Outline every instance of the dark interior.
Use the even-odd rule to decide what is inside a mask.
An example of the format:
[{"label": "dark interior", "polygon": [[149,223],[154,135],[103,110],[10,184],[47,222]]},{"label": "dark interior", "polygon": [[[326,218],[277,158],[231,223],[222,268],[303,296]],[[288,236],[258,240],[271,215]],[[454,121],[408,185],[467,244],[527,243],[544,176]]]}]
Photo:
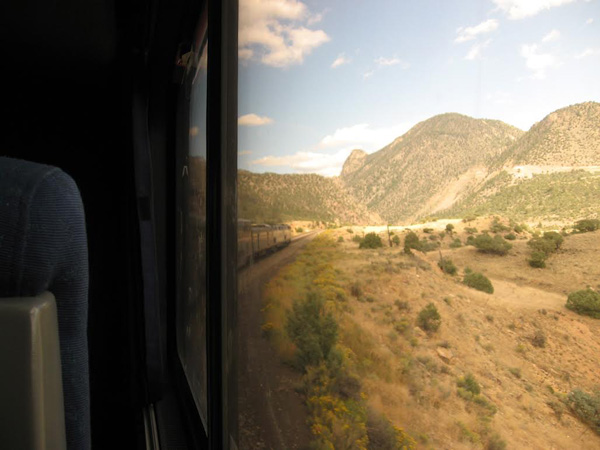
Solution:
[{"label": "dark interior", "polygon": [[[140,217],[153,220],[158,266],[156,287],[161,303],[153,320],[164,329],[169,311],[165,299],[173,290],[173,218],[167,213],[173,209],[174,128],[177,86],[175,60],[179,46],[190,40],[202,3],[187,0],[163,1],[59,0],[55,2],[9,0],[0,4],[0,49],[4,59],[1,107],[3,122],[0,144],[0,154],[59,167],[74,179],[80,190],[85,210],[88,240],[90,277],[89,296],[89,331],[92,448],[115,448],[116,438],[121,448],[135,448],[143,444],[144,428],[141,411],[144,405],[160,399],[169,388],[169,375],[164,371],[166,354],[166,333],[156,333],[154,353],[148,353],[142,310],[142,270],[138,221]],[[149,174],[153,189],[141,200],[136,195],[134,171],[136,143],[148,139],[152,162]],[[149,376],[151,366],[156,368]]]}]

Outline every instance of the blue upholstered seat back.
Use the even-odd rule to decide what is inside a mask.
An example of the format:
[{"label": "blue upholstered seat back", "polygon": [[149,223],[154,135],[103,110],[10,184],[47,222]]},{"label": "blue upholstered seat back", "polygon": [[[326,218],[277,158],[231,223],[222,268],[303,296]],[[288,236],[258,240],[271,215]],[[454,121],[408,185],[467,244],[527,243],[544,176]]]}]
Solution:
[{"label": "blue upholstered seat back", "polygon": [[65,421],[68,450],[88,449],[90,444],[89,378],[87,335],[88,289],[88,261],[86,231],[83,204],[76,184],[70,177],[58,168],[9,158],[0,157],[0,297],[12,297],[35,296],[47,290],[55,295],[57,303],[65,411]]}]

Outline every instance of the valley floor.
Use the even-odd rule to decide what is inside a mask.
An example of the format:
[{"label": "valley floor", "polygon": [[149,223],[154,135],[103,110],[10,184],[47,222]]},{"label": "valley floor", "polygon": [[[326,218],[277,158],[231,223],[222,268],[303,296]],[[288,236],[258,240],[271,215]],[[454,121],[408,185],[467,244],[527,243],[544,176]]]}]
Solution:
[{"label": "valley floor", "polygon": [[[441,242],[440,251],[407,255],[400,246],[361,250],[353,238],[372,228],[348,227],[326,232],[330,239],[337,242],[331,262],[337,283],[347,294],[338,309],[339,344],[353,362],[353,367],[360,379],[362,395],[369,409],[385,416],[396,426],[404,429],[415,439],[417,448],[456,449],[484,448],[551,449],[600,449],[600,436],[574,416],[564,401],[569,392],[578,389],[591,393],[600,385],[600,320],[580,316],[564,308],[568,293],[588,287],[600,288],[600,267],[597,262],[600,245],[600,232],[569,235],[560,250],[548,259],[546,269],[534,269],[527,264],[529,233],[519,234],[507,256],[482,255],[472,246],[451,249],[449,245],[454,239],[466,240],[465,226],[487,227],[488,223],[466,224],[454,221],[455,229],[451,236],[435,231],[421,236],[436,235]],[[427,334],[416,326],[418,313],[431,302],[442,316],[439,331]],[[492,295],[466,287],[461,280],[466,267],[486,275],[495,287]],[[470,396],[457,387],[457,381],[469,373],[481,387],[480,395]],[[459,268],[456,276],[446,275],[436,266],[441,253]],[[383,229],[377,229],[386,244],[388,236]]]},{"label": "valley floor", "polygon": [[[464,242],[466,236],[457,224],[459,233],[443,239],[441,253],[452,260],[462,274],[465,267],[484,274],[493,282],[494,294],[485,294],[461,284],[462,276],[444,275],[437,265],[440,255],[437,251],[407,255],[398,247],[359,251],[346,229],[338,230],[333,238],[343,237],[343,256],[336,265],[347,278],[361,280],[367,303],[353,297],[351,304],[353,320],[378,343],[377,352],[396,367],[410,367],[389,380],[371,379],[365,385],[371,404],[418,437],[421,448],[478,448],[491,433],[498,433],[510,448],[552,449],[600,449],[600,437],[570,413],[561,401],[567,393],[576,388],[591,392],[600,385],[600,321],[578,315],[564,308],[568,293],[591,286],[600,287],[600,268],[597,264],[600,241],[598,232],[568,236],[560,251],[549,259],[547,269],[533,269],[526,261],[530,252],[525,236],[513,242],[513,248],[506,257],[479,253],[473,246],[450,249],[447,244],[458,236]],[[487,416],[474,405],[457,395],[456,379],[469,373],[482,385],[482,395],[498,409],[493,417]],[[418,311],[431,302],[440,312],[442,324],[438,332],[428,335],[412,325],[408,330],[396,325],[405,321],[414,324]],[[531,344],[537,331],[547,337],[543,348]]]}]

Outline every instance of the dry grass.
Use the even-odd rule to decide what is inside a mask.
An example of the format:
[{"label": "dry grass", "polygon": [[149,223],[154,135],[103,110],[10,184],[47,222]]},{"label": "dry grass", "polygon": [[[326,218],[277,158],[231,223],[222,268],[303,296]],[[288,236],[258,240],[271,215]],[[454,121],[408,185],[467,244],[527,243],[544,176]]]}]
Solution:
[{"label": "dry grass", "polygon": [[[549,269],[532,269],[526,262],[529,252],[525,237],[514,241],[515,246],[507,256],[481,255],[472,246],[453,249],[442,247],[443,254],[452,258],[461,273],[466,266],[486,274],[498,288],[494,296],[477,292],[444,275],[437,267],[438,252],[405,256],[400,247],[364,251],[348,240],[342,244],[343,253],[333,266],[348,280],[361,280],[363,296],[375,299],[374,303],[362,302],[349,295],[350,318],[341,325],[343,332],[340,341],[353,351],[358,361],[368,361],[363,367],[363,387],[371,407],[385,414],[395,423],[402,426],[414,436],[425,433],[427,443],[420,441],[421,448],[447,448],[451,439],[453,448],[481,448],[497,431],[507,443],[509,448],[600,448],[600,438],[567,411],[559,419],[552,405],[560,404],[560,397],[576,387],[589,391],[600,384],[597,356],[600,352],[600,321],[578,316],[564,308],[567,293],[590,284],[596,288],[600,282],[600,271],[595,256],[600,249],[597,233],[568,236],[560,251],[549,257]],[[471,372],[481,384],[483,398],[499,410],[492,418],[477,405],[463,400],[456,394],[456,378]],[[441,329],[429,337],[414,327],[418,311],[430,302],[436,306],[442,318]],[[538,329],[548,337],[544,348],[532,346],[531,340]],[[455,235],[465,241],[464,226],[474,226],[481,230],[486,228],[486,222],[458,225]],[[448,364],[438,356],[439,346],[452,352],[452,361]],[[335,232],[341,235],[349,233],[342,229]],[[445,238],[445,247],[452,241]],[[396,306],[399,299],[404,308]]]}]

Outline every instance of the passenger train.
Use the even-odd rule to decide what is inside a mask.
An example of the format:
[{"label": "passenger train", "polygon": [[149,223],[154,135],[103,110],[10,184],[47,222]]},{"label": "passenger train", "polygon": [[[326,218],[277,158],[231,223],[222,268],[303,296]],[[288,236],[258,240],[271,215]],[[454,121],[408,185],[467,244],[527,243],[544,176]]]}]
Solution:
[{"label": "passenger train", "polygon": [[272,225],[266,224],[251,224],[249,220],[238,219],[238,266],[242,267],[252,263],[257,258],[273,252],[290,244],[291,240],[291,227],[286,224],[276,224]]}]

